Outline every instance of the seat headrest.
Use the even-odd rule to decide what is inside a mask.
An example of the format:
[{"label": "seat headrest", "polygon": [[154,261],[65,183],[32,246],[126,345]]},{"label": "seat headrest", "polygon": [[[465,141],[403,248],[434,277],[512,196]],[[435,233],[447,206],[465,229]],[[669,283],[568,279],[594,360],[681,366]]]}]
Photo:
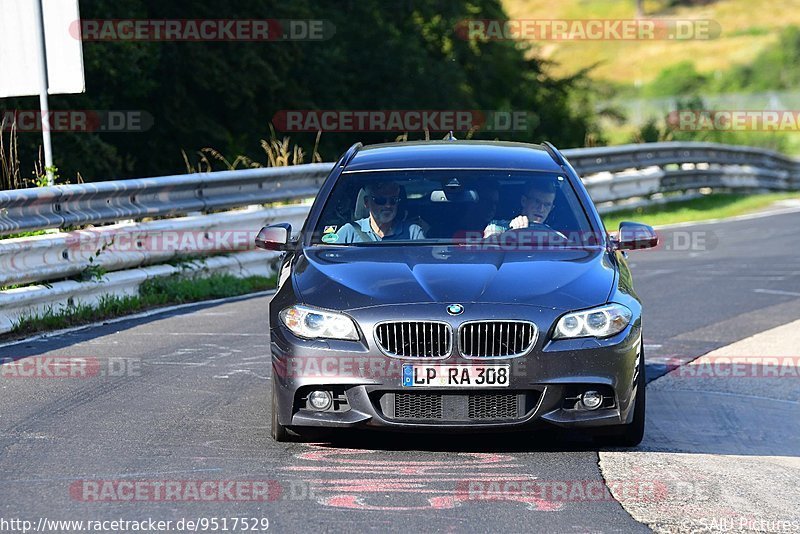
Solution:
[{"label": "seat headrest", "polygon": [[364,201],[366,196],[366,190],[362,187],[359,191],[356,201],[354,212],[354,219],[357,220],[362,219],[369,216],[369,212],[366,206]]}]

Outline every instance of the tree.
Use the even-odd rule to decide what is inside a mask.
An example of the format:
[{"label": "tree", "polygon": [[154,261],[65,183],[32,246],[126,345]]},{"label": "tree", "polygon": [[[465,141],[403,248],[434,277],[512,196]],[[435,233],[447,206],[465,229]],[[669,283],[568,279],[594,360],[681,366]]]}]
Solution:
[{"label": "tree", "polygon": [[[51,98],[51,109],[138,110],[153,117],[152,127],[144,132],[55,133],[53,138],[55,158],[63,176],[74,176],[78,170],[89,181],[185,172],[181,149],[189,153],[208,145],[225,154],[258,154],[258,140],[268,135],[270,119],[280,110],[446,109],[518,110],[537,114],[527,131],[510,133],[478,132],[477,137],[498,137],[529,141],[549,139],[560,145],[579,146],[593,126],[592,110],[581,98],[582,76],[558,80],[548,75],[545,65],[520,44],[508,41],[470,41],[459,38],[454,28],[465,19],[505,19],[499,0],[443,0],[439,2],[358,0],[322,3],[314,0],[238,0],[221,3],[216,0],[81,0],[81,12],[84,19],[148,18],[153,19],[325,19],[335,26],[335,36],[323,42],[84,42],[87,93],[80,95],[62,95]],[[353,142],[393,141],[397,132],[323,134],[320,149],[325,160],[331,160]],[[38,133],[20,136],[20,158],[23,163],[35,160],[39,142]],[[36,109],[36,99],[16,99],[3,103],[12,109]],[[293,140],[310,149],[316,134],[293,134]]]}]

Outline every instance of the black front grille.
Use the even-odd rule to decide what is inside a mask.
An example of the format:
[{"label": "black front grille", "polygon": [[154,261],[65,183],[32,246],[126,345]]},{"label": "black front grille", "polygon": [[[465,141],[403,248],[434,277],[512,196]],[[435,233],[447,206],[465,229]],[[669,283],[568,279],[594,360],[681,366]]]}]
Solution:
[{"label": "black front grille", "polygon": [[459,350],[463,356],[475,358],[510,357],[524,355],[529,351],[535,342],[537,334],[537,328],[533,323],[520,321],[481,321],[464,323],[459,331]]},{"label": "black front grille", "polygon": [[470,419],[512,419],[518,417],[519,413],[519,396],[515,394],[477,394],[473,395],[469,395],[468,408],[468,415]]},{"label": "black front grille", "polygon": [[395,400],[395,407],[394,405],[395,418],[402,419],[442,419],[442,395],[432,394],[397,394]]},{"label": "black front grille", "polygon": [[375,331],[376,338],[383,352],[391,356],[414,358],[437,358],[446,357],[451,352],[452,336],[450,327],[447,323],[419,321],[417,322],[388,322],[377,325]]},{"label": "black front grille", "polygon": [[535,407],[540,397],[538,390],[512,393],[493,393],[487,392],[465,393],[455,393],[389,392],[377,393],[377,404],[385,417],[391,420],[406,421],[469,422],[488,422],[517,420],[526,417]]}]

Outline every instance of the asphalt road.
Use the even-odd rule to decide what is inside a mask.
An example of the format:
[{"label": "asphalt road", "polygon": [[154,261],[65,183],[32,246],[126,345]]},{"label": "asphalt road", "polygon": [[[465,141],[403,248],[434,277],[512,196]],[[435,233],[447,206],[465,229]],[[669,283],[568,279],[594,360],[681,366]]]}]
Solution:
[{"label": "asphalt road", "polygon": [[[602,483],[597,451],[591,444],[547,435],[452,436],[350,435],[332,444],[276,444],[269,436],[269,340],[266,316],[268,295],[211,305],[204,304],[2,347],[0,357],[46,362],[42,357],[84,358],[88,366],[72,378],[14,376],[6,370],[0,380],[3,403],[0,420],[0,531],[4,520],[24,519],[37,526],[40,520],[172,520],[216,519],[221,531],[223,517],[232,532],[234,518],[268,518],[270,531],[527,531],[633,532],[647,529],[632,519],[615,500],[597,496]],[[645,339],[649,379],[676,363],[800,317],[800,212],[747,220],[674,229],[662,232],[663,249],[630,253],[635,282],[646,309]],[[503,481],[529,482],[536,479],[543,494],[503,492]],[[267,500],[250,500],[252,490]]]}]

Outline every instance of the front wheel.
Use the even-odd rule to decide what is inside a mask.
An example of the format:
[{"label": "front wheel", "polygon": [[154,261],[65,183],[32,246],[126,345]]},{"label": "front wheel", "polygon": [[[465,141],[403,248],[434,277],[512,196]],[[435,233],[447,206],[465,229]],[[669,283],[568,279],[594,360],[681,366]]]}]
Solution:
[{"label": "front wheel", "polygon": [[272,384],[271,423],[271,435],[276,442],[283,442],[290,441],[291,437],[287,428],[285,425],[280,424],[278,417],[279,408],[278,407],[277,384],[274,379]]},{"label": "front wheel", "polygon": [[601,442],[606,445],[624,447],[634,447],[640,444],[644,437],[645,421],[646,397],[646,385],[644,353],[643,349],[640,356],[639,369],[639,373],[637,379],[637,390],[633,408],[634,412],[633,420],[629,423],[613,429],[611,434],[608,434],[601,437]]}]

